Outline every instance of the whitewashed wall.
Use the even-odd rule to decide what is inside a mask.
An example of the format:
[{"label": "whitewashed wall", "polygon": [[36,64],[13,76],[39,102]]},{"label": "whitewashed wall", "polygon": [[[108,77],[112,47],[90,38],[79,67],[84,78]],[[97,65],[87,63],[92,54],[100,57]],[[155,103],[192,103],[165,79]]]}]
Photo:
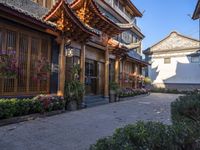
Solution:
[{"label": "whitewashed wall", "polygon": [[164,64],[164,58],[152,58],[152,64],[149,68],[149,74],[152,79],[154,85],[155,84],[161,85],[163,84],[170,83],[177,84],[175,83],[182,84],[200,84],[200,64],[198,63],[191,63],[191,57],[183,56],[184,55],[181,56],[171,57],[171,63],[169,64]]}]

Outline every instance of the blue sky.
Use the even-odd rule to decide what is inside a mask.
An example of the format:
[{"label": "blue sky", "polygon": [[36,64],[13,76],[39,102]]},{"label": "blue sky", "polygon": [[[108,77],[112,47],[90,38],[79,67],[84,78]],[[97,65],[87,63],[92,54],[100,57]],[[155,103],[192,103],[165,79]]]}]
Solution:
[{"label": "blue sky", "polygon": [[145,49],[149,47],[158,42],[167,36],[172,31],[176,31],[180,33],[194,38],[198,38],[199,32],[199,28],[198,21],[193,21],[188,15],[188,14],[192,15],[194,11],[195,7],[197,3],[197,0],[132,0],[132,1],[141,12],[145,11],[144,15],[142,18],[138,18],[138,25],[141,29],[143,33],[146,37],[143,42],[143,49]]}]

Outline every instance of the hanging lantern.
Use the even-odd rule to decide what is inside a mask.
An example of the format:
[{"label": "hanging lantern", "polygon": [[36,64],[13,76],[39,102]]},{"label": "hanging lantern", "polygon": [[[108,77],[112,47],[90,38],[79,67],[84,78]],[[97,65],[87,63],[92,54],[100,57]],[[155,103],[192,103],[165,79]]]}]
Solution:
[{"label": "hanging lantern", "polygon": [[73,57],[74,53],[74,49],[71,47],[65,47],[65,55],[68,57]]}]

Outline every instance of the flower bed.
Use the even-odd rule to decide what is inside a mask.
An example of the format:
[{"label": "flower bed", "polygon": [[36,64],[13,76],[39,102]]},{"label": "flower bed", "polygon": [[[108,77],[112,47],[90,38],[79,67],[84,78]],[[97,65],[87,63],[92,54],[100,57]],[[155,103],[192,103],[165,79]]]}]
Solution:
[{"label": "flower bed", "polygon": [[148,93],[148,90],[144,89],[136,89],[128,88],[124,88],[120,90],[120,92],[119,97],[122,98],[127,97],[131,97],[139,95],[146,94]]},{"label": "flower bed", "polygon": [[63,98],[61,97],[49,95],[42,95],[29,99],[15,99],[17,98],[11,99],[0,99],[0,119],[5,119],[13,117],[22,116],[37,113],[41,113],[48,112],[56,110],[60,110],[64,109],[65,105],[65,102]]}]

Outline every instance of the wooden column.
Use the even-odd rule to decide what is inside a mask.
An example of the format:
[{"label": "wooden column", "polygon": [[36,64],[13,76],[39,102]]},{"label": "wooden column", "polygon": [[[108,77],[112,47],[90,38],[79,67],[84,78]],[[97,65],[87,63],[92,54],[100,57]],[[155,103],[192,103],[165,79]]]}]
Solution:
[{"label": "wooden column", "polygon": [[[137,77],[138,73],[138,67],[136,63],[135,65],[135,74]],[[137,89],[138,80],[136,76],[135,81],[135,89]]]},{"label": "wooden column", "polygon": [[64,44],[65,46],[65,40],[63,37],[61,43],[60,48],[59,65],[60,69],[59,67],[59,86],[58,95],[63,96],[64,94],[65,78],[65,64],[66,60],[65,51]]},{"label": "wooden column", "polygon": [[109,51],[108,47],[106,47],[105,54],[105,74],[104,89],[104,97],[109,97]]},{"label": "wooden column", "polygon": [[85,84],[85,58],[86,48],[85,44],[83,44],[81,45],[80,60],[80,66],[81,70],[80,75],[80,82],[83,84]]},{"label": "wooden column", "polygon": [[115,82],[118,83],[119,83],[119,68],[120,62],[119,58],[116,58],[115,63]]},{"label": "wooden column", "polygon": [[123,88],[124,87],[125,79],[125,60],[123,60],[122,63],[122,80],[121,87]]}]

